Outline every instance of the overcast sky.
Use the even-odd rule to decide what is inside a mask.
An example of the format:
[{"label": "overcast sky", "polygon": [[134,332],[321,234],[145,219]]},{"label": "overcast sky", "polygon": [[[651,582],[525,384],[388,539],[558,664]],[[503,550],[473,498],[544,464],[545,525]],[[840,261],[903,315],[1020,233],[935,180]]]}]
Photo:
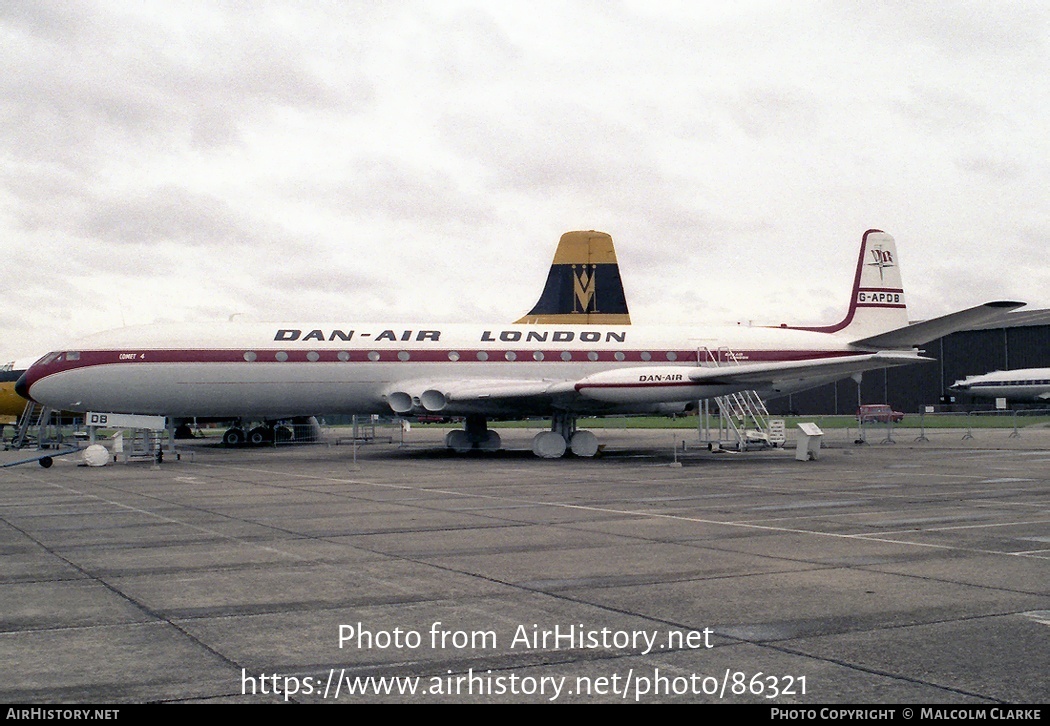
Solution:
[{"label": "overcast sky", "polygon": [[0,233],[3,245],[0,359],[42,353],[104,328],[162,321],[224,321],[231,315],[271,320],[510,322],[529,310],[541,291],[558,238],[569,229],[598,229],[614,236],[633,322],[835,322],[845,313],[860,236],[871,227],[896,237],[913,320],[1004,297],[1050,307],[1050,5],[1044,2],[604,2],[352,2],[33,2],[0,2]]}]

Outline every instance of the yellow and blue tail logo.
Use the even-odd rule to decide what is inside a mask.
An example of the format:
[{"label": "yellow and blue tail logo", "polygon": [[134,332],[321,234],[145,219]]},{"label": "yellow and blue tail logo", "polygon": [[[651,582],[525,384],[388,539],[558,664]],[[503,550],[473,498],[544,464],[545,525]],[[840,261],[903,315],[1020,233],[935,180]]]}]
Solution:
[{"label": "yellow and blue tail logo", "polygon": [[520,323],[630,324],[630,318],[611,236],[597,231],[574,231],[562,235],[543,291],[532,311],[515,322]]}]

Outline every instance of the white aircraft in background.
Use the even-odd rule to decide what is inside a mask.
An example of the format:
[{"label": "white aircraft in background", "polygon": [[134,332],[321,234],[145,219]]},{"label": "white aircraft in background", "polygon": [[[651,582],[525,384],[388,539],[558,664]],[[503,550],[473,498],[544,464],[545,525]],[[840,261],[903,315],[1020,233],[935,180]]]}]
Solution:
[{"label": "white aircraft in background", "polygon": [[[568,447],[577,455],[593,456],[599,445],[593,433],[575,429],[579,415],[681,411],[689,402],[751,389],[770,396],[796,391],[863,371],[926,361],[914,347],[960,329],[988,321],[1024,303],[1000,300],[909,326],[894,238],[876,229],[863,234],[848,312],[838,324],[824,327],[666,326],[568,322],[479,325],[416,323],[248,323],[156,325],[117,329],[86,338],[33,364],[16,385],[20,393],[52,408],[177,416],[243,417],[272,420],[324,413],[466,416],[465,429],[449,433],[446,442],[455,450],[500,448],[500,437],[486,426],[492,417],[551,416],[553,428],[534,437],[533,452],[548,459],[563,455]],[[582,301],[598,290],[571,269]]]},{"label": "white aircraft in background", "polygon": [[1050,402],[1050,368],[1033,368],[1008,371],[997,371],[981,375],[969,376],[954,383],[948,390],[965,393],[976,397],[999,398],[1020,402]]}]

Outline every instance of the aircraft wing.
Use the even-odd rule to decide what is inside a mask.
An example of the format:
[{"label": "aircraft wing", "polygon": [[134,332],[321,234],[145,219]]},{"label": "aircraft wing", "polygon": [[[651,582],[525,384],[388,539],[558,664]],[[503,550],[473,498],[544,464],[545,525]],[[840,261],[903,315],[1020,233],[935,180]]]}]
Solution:
[{"label": "aircraft wing", "polygon": [[622,368],[589,376],[577,382],[573,387],[582,396],[608,402],[653,402],[687,400],[723,395],[742,390],[754,390],[777,393],[782,389],[800,390],[800,385],[810,380],[814,385],[868,370],[932,361],[915,353],[890,351],[827,359],[763,363],[749,363],[711,367],[690,366]]},{"label": "aircraft wing", "polygon": [[947,315],[923,321],[863,339],[853,341],[852,345],[872,349],[902,348],[921,345],[935,339],[975,325],[984,324],[1026,304],[1022,302],[1012,301],[995,301]]},{"label": "aircraft wing", "polygon": [[843,377],[869,370],[921,362],[932,362],[933,360],[911,352],[885,351],[873,354],[842,358],[758,364],[744,364],[736,366],[725,366],[715,369],[703,369],[690,375],[692,379],[699,382],[712,383],[718,382],[740,384],[774,384],[801,381],[812,378]]},{"label": "aircraft wing", "polygon": [[533,379],[449,380],[418,381],[407,391],[390,393],[388,399],[395,411],[406,413],[416,405],[429,412],[456,415],[476,413],[515,415],[547,415],[554,410],[603,412],[612,406],[621,412],[636,404],[639,412],[650,411],[653,404],[688,401],[752,389],[769,392],[801,390],[808,381],[815,385],[863,371],[932,360],[911,352],[879,352],[815,360],[712,366],[656,366],[624,367],[598,373],[575,380]]}]

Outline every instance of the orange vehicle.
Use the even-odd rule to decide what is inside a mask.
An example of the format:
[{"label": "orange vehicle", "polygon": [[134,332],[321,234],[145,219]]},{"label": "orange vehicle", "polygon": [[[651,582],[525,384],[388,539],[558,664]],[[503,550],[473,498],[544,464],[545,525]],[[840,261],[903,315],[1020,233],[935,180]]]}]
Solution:
[{"label": "orange vehicle", "polygon": [[860,423],[887,423],[889,422],[898,423],[902,421],[905,413],[893,410],[891,406],[887,404],[869,404],[860,406],[857,412],[857,418]]}]

